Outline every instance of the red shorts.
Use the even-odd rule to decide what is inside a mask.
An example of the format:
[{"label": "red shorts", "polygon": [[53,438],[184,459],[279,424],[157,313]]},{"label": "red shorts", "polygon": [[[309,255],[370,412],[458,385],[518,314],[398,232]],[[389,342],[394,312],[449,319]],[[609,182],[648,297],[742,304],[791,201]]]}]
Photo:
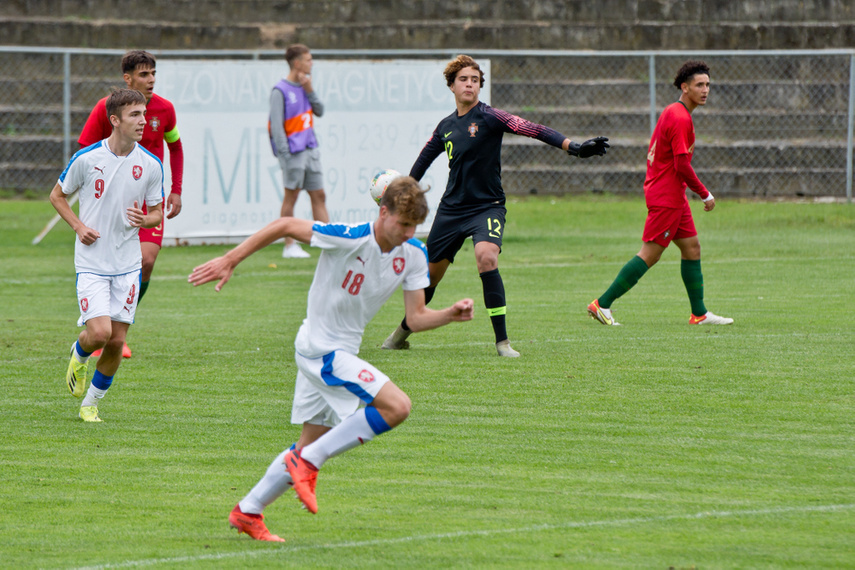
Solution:
[{"label": "red shorts", "polygon": [[[140,242],[154,243],[160,247],[162,247],[165,216],[165,210],[163,219],[159,225],[153,228],[140,228],[139,235]],[[143,204],[143,212],[147,211],[147,208]],[[165,202],[164,207],[165,209]]]},{"label": "red shorts", "polygon": [[646,242],[654,242],[666,248],[672,240],[692,237],[697,235],[690,207],[687,200],[682,208],[648,207],[648,216],[646,220],[642,240]]}]

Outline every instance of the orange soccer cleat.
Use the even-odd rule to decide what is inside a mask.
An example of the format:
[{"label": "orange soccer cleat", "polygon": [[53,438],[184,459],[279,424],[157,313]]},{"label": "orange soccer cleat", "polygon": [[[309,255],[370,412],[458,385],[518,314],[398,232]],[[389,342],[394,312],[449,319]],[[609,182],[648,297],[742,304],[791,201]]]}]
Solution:
[{"label": "orange soccer cleat", "polygon": [[299,499],[312,514],[316,514],[318,509],[315,491],[318,469],[308,462],[302,459],[298,451],[292,449],[285,455],[284,460],[285,465],[293,481],[293,487]]},{"label": "orange soccer cleat", "polygon": [[587,310],[592,319],[594,319],[605,325],[614,326],[619,326],[620,324],[613,317],[609,308],[604,308],[600,307],[598,299],[596,299],[588,305]]},{"label": "orange soccer cleat", "polygon": [[262,514],[254,514],[242,513],[239,504],[234,507],[229,516],[229,522],[230,526],[238,530],[239,534],[244,533],[256,540],[279,542],[285,542],[285,540],[276,535],[271,534],[264,523]]}]

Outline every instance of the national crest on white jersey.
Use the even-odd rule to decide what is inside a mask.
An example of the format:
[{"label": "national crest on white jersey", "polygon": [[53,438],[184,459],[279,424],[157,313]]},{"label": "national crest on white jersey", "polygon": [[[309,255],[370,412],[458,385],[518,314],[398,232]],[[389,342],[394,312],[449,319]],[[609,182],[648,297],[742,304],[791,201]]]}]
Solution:
[{"label": "national crest on white jersey", "polygon": [[135,165],[132,170],[132,175],[135,180],[139,180],[142,176],[143,170],[142,166],[138,165]]},{"label": "national crest on white jersey", "polygon": [[393,261],[393,269],[396,274],[399,275],[404,271],[405,267],[405,259],[402,257],[396,257]]}]

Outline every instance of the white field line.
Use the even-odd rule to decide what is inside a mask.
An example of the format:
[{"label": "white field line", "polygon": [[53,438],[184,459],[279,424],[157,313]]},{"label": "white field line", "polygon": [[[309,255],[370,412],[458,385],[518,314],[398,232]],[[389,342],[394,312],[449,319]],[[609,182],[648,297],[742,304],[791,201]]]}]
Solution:
[{"label": "white field line", "polygon": [[[533,533],[565,529],[641,525],[671,521],[739,517],[846,511],[855,508],[855,504],[841,504],[837,505],[790,507],[729,511],[706,511],[692,514],[634,518],[596,521],[570,521],[565,523],[536,525],[524,527],[461,531],[359,541],[345,541],[332,543],[294,546],[270,547],[258,550],[189,556],[135,560],[84,567],[79,567],[78,570],[96,570],[116,568],[134,568],[158,565],[175,565],[210,560],[214,561],[265,556],[277,556],[295,552],[316,551],[335,549],[368,547],[462,538],[508,534]],[[246,543],[252,548],[261,548],[250,543]]]}]

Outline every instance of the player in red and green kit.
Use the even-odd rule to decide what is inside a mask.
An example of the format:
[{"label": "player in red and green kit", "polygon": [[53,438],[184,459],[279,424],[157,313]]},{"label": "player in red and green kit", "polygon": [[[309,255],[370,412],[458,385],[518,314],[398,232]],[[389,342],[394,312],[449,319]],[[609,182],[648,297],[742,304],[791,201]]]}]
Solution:
[{"label": "player in red and green kit", "polygon": [[698,178],[691,165],[695,144],[695,134],[691,113],[699,106],[705,105],[710,89],[709,67],[702,61],[686,61],[678,72],[673,84],[681,90],[681,99],[665,108],[658,121],[650,142],[647,160],[647,172],[644,188],[648,214],[642,238],[642,249],[622,268],[617,277],[605,293],[588,305],[587,310],[591,317],[605,325],[618,325],[610,310],[614,301],[633,287],[649,268],[655,265],[672,240],[681,251],[681,274],[689,297],[692,313],[688,324],[709,324],[724,325],[733,323],[733,319],[716,315],[706,309],[700,258],[700,246],[686,193],[687,186],[704,201],[704,211],[711,211],[715,206],[715,199]]},{"label": "player in red and green kit", "polygon": [[[128,88],[140,91],[146,97],[146,123],[140,145],[164,162],[164,142],[168,146],[172,185],[164,212],[164,220],[176,217],[182,209],[183,149],[179,135],[174,107],[171,102],[153,93],[156,71],[156,59],[152,54],[141,50],[133,50],[124,55],[122,61],[123,78]],[[162,245],[164,222],[154,228],[142,229],[139,234],[142,255],[141,284],[138,303],[142,299],[148,287],[155,262]],[[113,130],[106,112],[106,97],[97,103],[90,114],[78,140],[82,149],[109,137]],[[123,354],[126,358],[131,356],[131,350],[125,344]]]}]

